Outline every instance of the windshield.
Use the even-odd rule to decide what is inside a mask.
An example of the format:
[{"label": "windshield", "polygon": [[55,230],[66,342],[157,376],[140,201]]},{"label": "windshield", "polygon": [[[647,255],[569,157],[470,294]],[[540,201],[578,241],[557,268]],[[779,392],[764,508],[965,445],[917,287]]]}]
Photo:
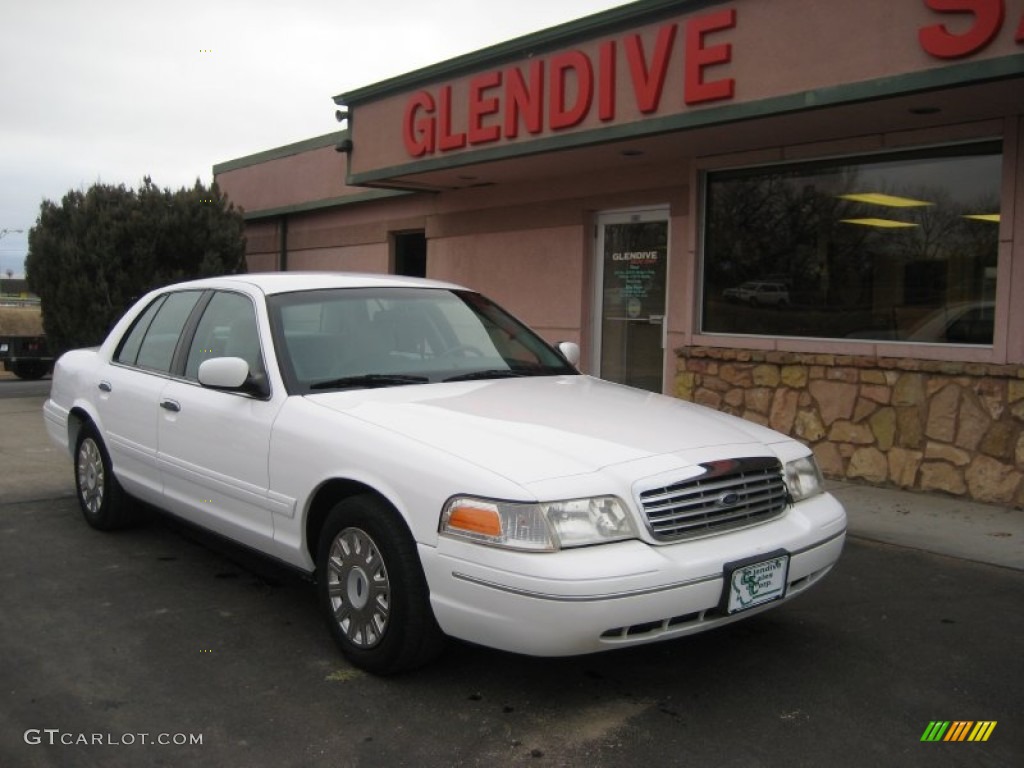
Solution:
[{"label": "windshield", "polygon": [[442,381],[525,376],[577,374],[576,370],[536,334],[488,299],[474,292],[424,288],[362,288],[317,290],[273,295],[267,300],[279,364],[290,393],[297,394],[344,389],[409,385]]}]

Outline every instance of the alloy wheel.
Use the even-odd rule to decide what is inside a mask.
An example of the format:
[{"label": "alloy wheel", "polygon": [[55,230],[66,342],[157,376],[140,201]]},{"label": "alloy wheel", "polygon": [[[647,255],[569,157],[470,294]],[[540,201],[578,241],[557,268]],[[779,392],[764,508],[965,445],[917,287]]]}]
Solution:
[{"label": "alloy wheel", "polygon": [[391,587],[385,563],[373,539],[364,531],[358,528],[346,528],[338,533],[331,545],[327,569],[327,594],[338,626],[352,645],[364,649],[372,648],[380,643],[388,627],[391,610]]},{"label": "alloy wheel", "polygon": [[100,511],[104,499],[105,477],[105,470],[102,456],[99,447],[92,438],[85,438],[80,445],[77,460],[77,471],[79,491],[83,507],[90,513],[94,515]]}]

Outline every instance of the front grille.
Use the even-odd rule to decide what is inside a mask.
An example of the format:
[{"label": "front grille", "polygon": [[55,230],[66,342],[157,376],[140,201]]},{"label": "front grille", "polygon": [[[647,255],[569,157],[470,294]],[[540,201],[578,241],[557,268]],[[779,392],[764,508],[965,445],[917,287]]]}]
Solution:
[{"label": "front grille", "polygon": [[674,541],[698,537],[746,527],[778,517],[783,513],[789,501],[780,463],[777,459],[756,457],[724,460],[700,464],[705,471],[701,476],[670,485],[646,490],[640,493],[640,500],[648,527],[657,541]]}]

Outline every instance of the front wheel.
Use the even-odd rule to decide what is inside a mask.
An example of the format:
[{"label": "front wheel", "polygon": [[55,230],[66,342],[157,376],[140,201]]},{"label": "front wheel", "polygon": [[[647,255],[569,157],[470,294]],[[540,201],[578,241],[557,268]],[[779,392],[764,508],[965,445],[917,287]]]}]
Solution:
[{"label": "front wheel", "polygon": [[77,496],[80,508],[87,523],[94,528],[106,531],[124,527],[132,522],[130,502],[113,473],[109,456],[95,429],[89,426],[82,429],[76,444],[75,457],[75,475]]},{"label": "front wheel", "polygon": [[429,602],[429,593],[414,542],[405,524],[391,506],[379,498],[367,495],[350,498],[336,505],[329,515],[319,540],[317,563],[318,598],[330,631],[344,654],[354,665],[377,674],[394,674],[421,666],[436,657],[443,648],[444,637],[434,618]]}]

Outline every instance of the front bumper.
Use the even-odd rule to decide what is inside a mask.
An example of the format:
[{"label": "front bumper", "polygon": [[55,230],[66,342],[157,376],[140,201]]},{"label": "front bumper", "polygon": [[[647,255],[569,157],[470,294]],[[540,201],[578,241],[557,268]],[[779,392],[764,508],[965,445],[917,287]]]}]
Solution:
[{"label": "front bumper", "polygon": [[[442,537],[437,548],[419,547],[430,590],[432,606],[441,628],[449,635],[499,649],[539,656],[574,655],[670,639],[741,619],[792,599],[822,578],[838,559],[845,539],[846,517],[841,504],[825,493],[793,506],[781,518],[746,529],[669,545],[656,546],[637,540],[550,553],[526,553],[495,549]],[[786,598],[729,616],[719,610],[724,586],[724,564],[783,549],[790,555]]]}]

